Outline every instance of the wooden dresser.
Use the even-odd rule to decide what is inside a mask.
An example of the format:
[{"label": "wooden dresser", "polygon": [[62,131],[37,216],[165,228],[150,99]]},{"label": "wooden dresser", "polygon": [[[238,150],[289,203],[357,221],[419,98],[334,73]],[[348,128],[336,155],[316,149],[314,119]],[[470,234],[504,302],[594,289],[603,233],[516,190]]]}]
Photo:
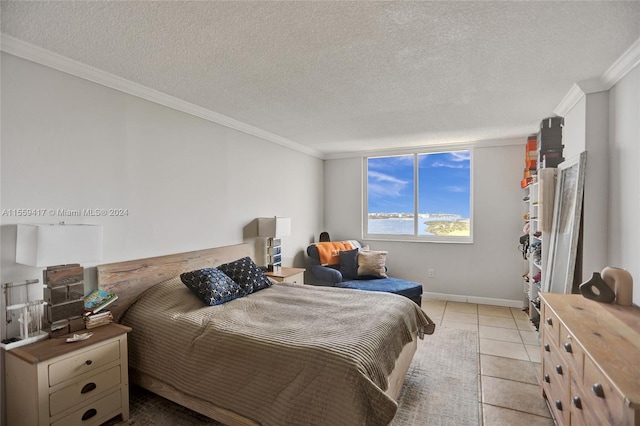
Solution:
[{"label": "wooden dresser", "polygon": [[541,385],[543,394],[547,399],[557,423],[561,425],[629,425],[640,426],[640,310],[636,307],[599,303],[574,294],[541,293],[541,303],[542,380]]},{"label": "wooden dresser", "polygon": [[10,350],[6,354],[6,382],[7,416],[9,426],[16,425],[52,425],[57,426],[98,425],[121,413],[124,422],[129,418],[127,345],[127,333],[132,329],[118,324],[108,324],[91,330],[95,334],[87,340],[67,343],[65,338],[52,338]]}]

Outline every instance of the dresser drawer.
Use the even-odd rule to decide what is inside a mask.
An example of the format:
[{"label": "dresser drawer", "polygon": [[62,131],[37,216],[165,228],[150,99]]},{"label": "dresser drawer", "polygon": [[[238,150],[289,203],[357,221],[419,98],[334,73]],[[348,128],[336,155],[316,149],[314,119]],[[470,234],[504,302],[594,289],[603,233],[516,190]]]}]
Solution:
[{"label": "dresser drawer", "polygon": [[67,358],[49,365],[49,386],[54,386],[79,375],[90,372],[102,366],[119,359],[120,353],[120,345],[118,340],[113,342],[92,348],[82,352],[79,352]]},{"label": "dresser drawer", "polygon": [[546,382],[546,374],[551,378],[551,383],[558,383],[562,387],[564,392],[568,393],[570,386],[570,373],[566,361],[557,352],[557,348],[551,345],[551,352],[543,352],[543,377]]},{"label": "dresser drawer", "polygon": [[86,379],[78,381],[62,389],[51,394],[49,398],[50,402],[50,415],[54,416],[78,404],[80,404],[109,389],[120,384],[121,372],[121,368],[119,365]]},{"label": "dresser drawer", "polygon": [[555,344],[556,346],[559,345],[560,327],[560,322],[556,315],[550,310],[544,303],[543,306],[540,322],[543,334],[548,336],[549,340]]},{"label": "dresser drawer", "polygon": [[51,426],[87,426],[98,425],[104,422],[117,413],[120,409],[122,405],[122,397],[121,390],[119,389],[102,398],[89,404],[58,420],[51,424]]},{"label": "dresser drawer", "polygon": [[563,357],[571,365],[578,376],[582,377],[583,373],[584,357],[584,353],[582,348],[578,342],[576,342],[569,330],[562,324],[560,324],[560,341],[559,350]]},{"label": "dresser drawer", "polygon": [[596,412],[600,416],[602,420],[614,425],[622,425],[631,424],[628,415],[628,410],[625,406],[623,398],[590,358],[585,361],[584,384],[586,397],[591,409]]},{"label": "dresser drawer", "polygon": [[571,381],[570,404],[571,402],[570,411],[570,421],[571,425],[592,426],[601,426],[601,422],[593,411],[587,395],[586,397],[587,392],[581,387],[581,378],[577,378],[572,376]]},{"label": "dresser drawer", "polygon": [[559,425],[569,425],[570,409],[567,392],[557,380],[557,377],[553,376],[550,372],[543,371],[544,379],[542,386],[547,398],[557,420]]}]

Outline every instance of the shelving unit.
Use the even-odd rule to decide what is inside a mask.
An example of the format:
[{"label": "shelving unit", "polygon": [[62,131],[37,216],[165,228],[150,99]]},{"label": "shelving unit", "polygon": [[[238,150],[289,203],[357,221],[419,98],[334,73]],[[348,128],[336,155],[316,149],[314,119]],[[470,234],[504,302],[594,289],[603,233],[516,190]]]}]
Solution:
[{"label": "shelving unit", "polygon": [[529,261],[529,292],[528,296],[529,304],[529,317],[531,321],[537,329],[540,321],[540,313],[539,294],[541,290],[542,275],[544,266],[543,263],[545,247],[539,220],[539,208],[540,204],[539,195],[539,185],[536,180],[529,185],[529,251],[528,255]]},{"label": "shelving unit", "polygon": [[527,252],[528,262],[528,280],[526,286],[530,321],[538,328],[540,320],[540,302],[539,295],[546,271],[549,245],[545,239],[551,230],[557,169],[553,168],[539,169],[535,179],[527,186],[528,194],[529,247]]}]

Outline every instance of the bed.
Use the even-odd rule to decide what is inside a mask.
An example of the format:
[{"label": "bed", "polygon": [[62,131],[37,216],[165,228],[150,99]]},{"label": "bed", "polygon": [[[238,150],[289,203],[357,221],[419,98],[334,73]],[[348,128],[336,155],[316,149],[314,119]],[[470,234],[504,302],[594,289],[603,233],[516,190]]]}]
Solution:
[{"label": "bed", "polygon": [[433,332],[433,323],[416,304],[401,296],[379,293],[281,283],[218,306],[205,306],[179,279],[181,273],[208,267],[214,267],[249,255],[249,245],[241,244],[230,246],[97,266],[99,288],[117,292],[118,300],[109,306],[116,320],[133,328],[129,336],[129,363],[132,382],[170,400],[228,425],[387,425],[397,410],[396,400],[417,345],[417,341],[424,331]]}]

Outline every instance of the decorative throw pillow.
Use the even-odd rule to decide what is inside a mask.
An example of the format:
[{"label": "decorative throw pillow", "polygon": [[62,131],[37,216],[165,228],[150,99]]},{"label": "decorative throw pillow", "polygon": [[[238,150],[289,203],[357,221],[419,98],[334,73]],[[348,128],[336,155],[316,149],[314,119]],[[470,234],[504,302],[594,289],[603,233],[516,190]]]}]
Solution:
[{"label": "decorative throw pillow", "polygon": [[358,254],[359,250],[357,249],[340,251],[339,254],[340,264],[339,269],[344,279],[349,280],[358,279]]},{"label": "decorative throw pillow", "polygon": [[265,276],[261,269],[254,263],[250,257],[244,257],[244,258],[225,264],[217,266],[218,268],[230,277],[234,281],[242,286],[245,291],[248,294],[271,286],[271,283],[267,276]]},{"label": "decorative throw pillow", "polygon": [[381,278],[387,278],[385,265],[386,261],[387,251],[360,251],[358,254],[358,268],[357,272],[358,276],[371,276]]},{"label": "decorative throw pillow", "polygon": [[242,297],[247,294],[240,285],[234,282],[231,278],[221,271],[215,268],[207,268],[184,273],[180,275],[181,281],[199,298],[206,304],[211,306],[225,303],[236,298]]}]

